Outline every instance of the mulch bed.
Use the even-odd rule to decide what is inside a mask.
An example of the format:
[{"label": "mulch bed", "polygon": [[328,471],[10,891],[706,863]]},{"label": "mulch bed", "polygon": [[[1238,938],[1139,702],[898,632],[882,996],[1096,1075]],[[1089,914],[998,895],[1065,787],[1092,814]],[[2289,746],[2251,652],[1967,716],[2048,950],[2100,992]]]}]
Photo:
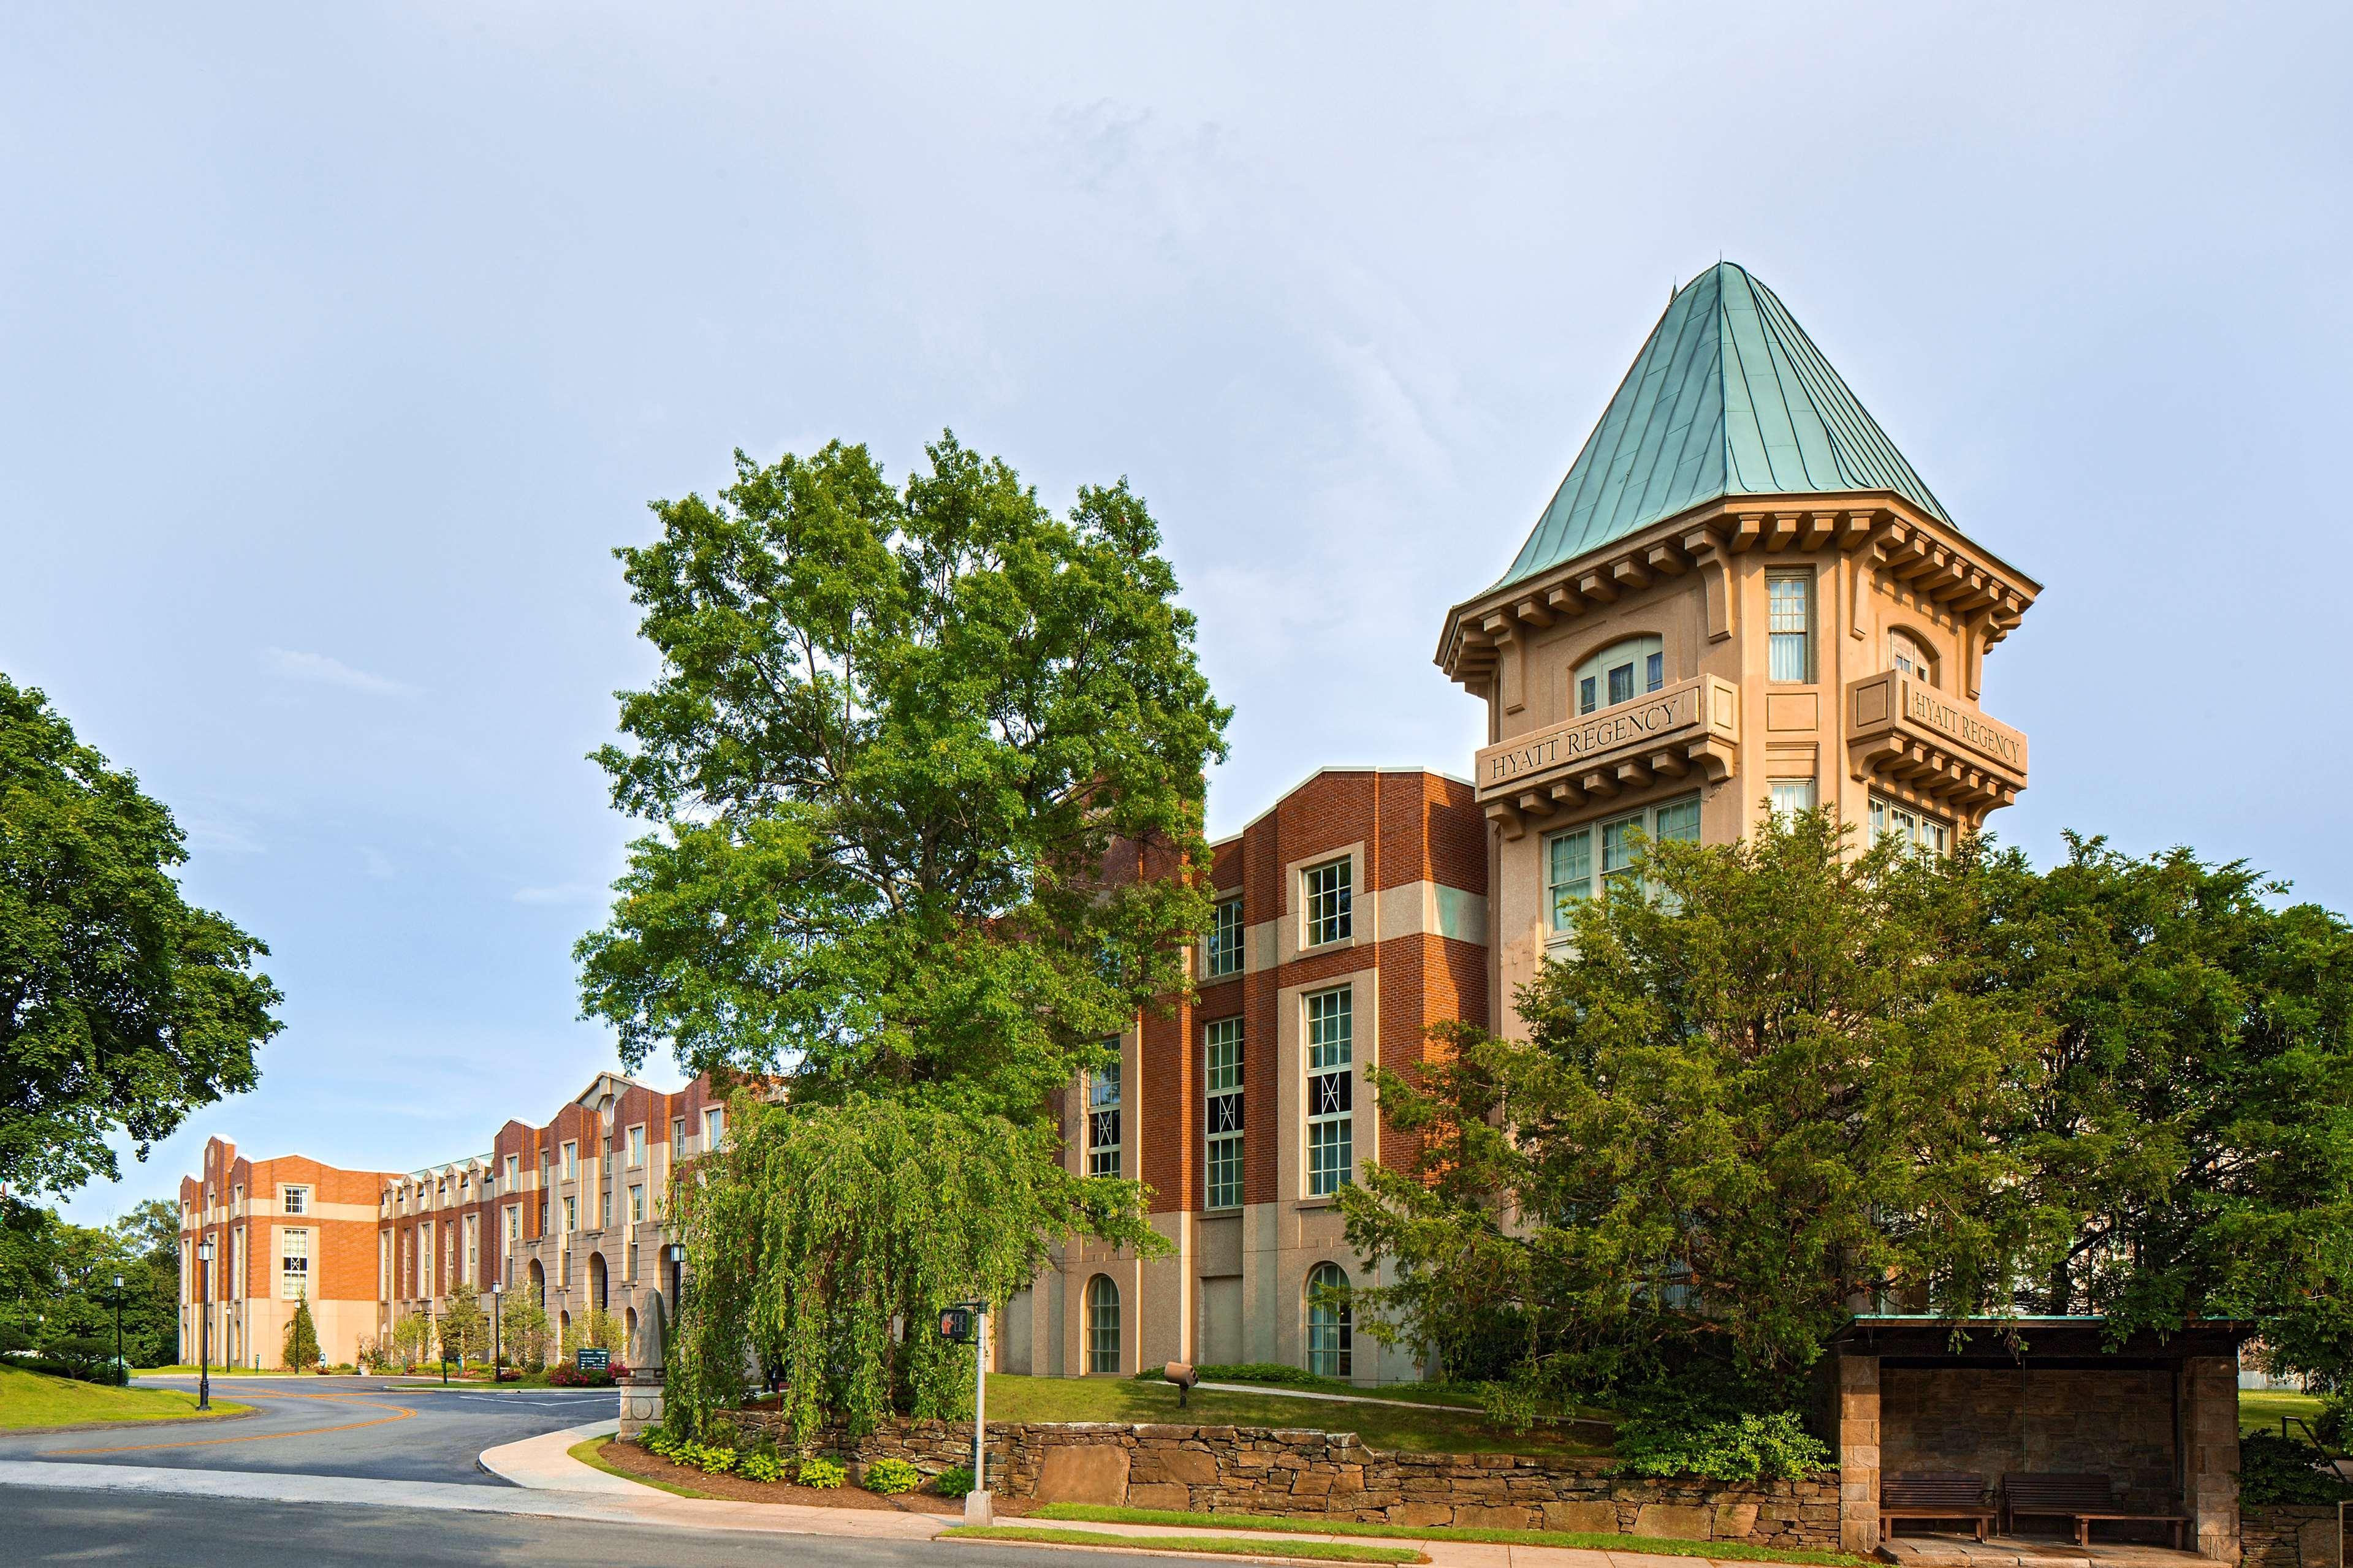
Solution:
[{"label": "mulch bed", "polygon": [[[633,1442],[607,1440],[596,1451],[603,1461],[634,1477],[681,1487],[704,1495],[732,1500],[767,1503],[786,1503],[869,1511],[894,1511],[962,1519],[964,1501],[921,1490],[884,1497],[848,1484],[839,1489],[816,1489],[786,1482],[756,1482],[733,1474],[711,1474],[692,1467],[679,1465],[649,1452]],[[1034,1505],[1030,1500],[998,1497],[994,1509],[998,1517],[1026,1517]]]}]

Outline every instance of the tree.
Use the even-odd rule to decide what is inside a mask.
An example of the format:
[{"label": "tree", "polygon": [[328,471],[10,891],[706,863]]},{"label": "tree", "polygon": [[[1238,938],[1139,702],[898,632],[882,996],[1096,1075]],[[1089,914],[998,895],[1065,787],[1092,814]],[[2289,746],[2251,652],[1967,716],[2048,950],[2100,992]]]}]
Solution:
[{"label": "tree", "polygon": [[388,1335],[385,1354],[400,1362],[404,1371],[412,1371],[433,1349],[436,1331],[433,1320],[427,1313],[413,1312],[396,1319]]},{"label": "tree", "polygon": [[1750,1404],[1778,1405],[1856,1299],[1892,1293],[1926,1309],[1972,1313],[2001,1301],[2016,1269],[2051,1244],[2058,1222],[2020,1192],[2023,1163],[1987,1135],[2020,1110],[2017,1072],[2043,1026],[1987,966],[1977,845],[1940,867],[1900,853],[1891,841],[1855,856],[1819,812],[1725,847],[1650,846],[1642,889],[1622,887],[1576,909],[1572,946],[1518,995],[1526,1040],[1451,1026],[1451,1055],[1413,1079],[1377,1072],[1383,1114],[1424,1144],[1419,1165],[1376,1166],[1341,1199],[1353,1245],[1398,1264],[1396,1283],[1358,1294],[1379,1331],[1434,1345],[1455,1375],[1511,1375],[1567,1394],[1635,1386],[1681,1373],[1716,1390],[1747,1387]]},{"label": "tree", "polygon": [[2258,1321],[2273,1366],[2342,1384],[2353,1371],[2353,928],[2326,909],[2280,902],[2287,889],[2237,862],[2211,866],[2184,848],[2142,858],[2122,856],[2099,840],[2071,837],[2066,861],[2038,876],[2013,860],[1989,863],[1991,954],[2005,984],[2022,990],[2049,1022],[2015,1119],[1999,1132],[2031,1165],[2033,1192],[2068,1219],[2065,1242],[2018,1300],[2025,1311],[2105,1313],[2116,1331],[2170,1329],[2193,1317]]},{"label": "tree", "polygon": [[315,1367],[321,1360],[321,1348],[306,1294],[298,1298],[297,1306],[283,1332],[283,1364],[287,1369],[297,1373]]},{"label": "tree", "polygon": [[167,810],[84,744],[39,692],[0,678],[0,1190],[61,1193],[119,1172],[106,1135],[126,1131],[141,1160],[195,1107],[254,1086],[254,1050],[281,1027],[271,1013],[280,994],[253,965],[269,949],[219,915],[187,904],[171,873],[185,858],[182,835]]},{"label": "tree", "polygon": [[439,1321],[439,1349],[441,1359],[462,1365],[469,1361],[485,1361],[489,1353],[490,1321],[473,1296],[462,1293],[450,1298],[445,1305]]},{"label": "tree", "polygon": [[499,1319],[500,1352],[509,1364],[537,1372],[546,1366],[549,1345],[550,1325],[543,1305],[527,1294],[510,1294],[504,1298]]},{"label": "tree", "polygon": [[572,1321],[564,1335],[560,1352],[563,1360],[571,1361],[581,1348],[600,1348],[608,1352],[615,1360],[625,1360],[628,1347],[626,1327],[623,1320],[602,1309],[592,1309]]},{"label": "tree", "polygon": [[[621,727],[633,744],[600,751],[617,805],[659,826],[636,843],[608,924],[579,943],[585,1012],[613,1023],[631,1067],[666,1042],[687,1069],[782,1080],[791,1110],[760,1118],[739,1099],[733,1125],[760,1131],[758,1152],[711,1163],[715,1214],[718,1184],[798,1168],[818,1181],[813,1205],[860,1204],[860,1224],[896,1236],[974,1196],[864,1179],[871,1152],[914,1130],[1000,1151],[1013,1193],[1089,1233],[1150,1247],[1138,1184],[1070,1177],[1060,1164],[1054,1095],[1111,1055],[1103,1043],[1186,983],[1182,950],[1209,918],[1199,825],[1205,765],[1222,752],[1227,711],[1212,701],[1153,519],[1125,484],[1081,489],[1068,517],[1054,517],[1009,468],[942,437],[923,471],[894,492],[864,448],[836,444],[763,468],[742,457],[722,498],[657,503],[660,539],[617,553],[663,669],[651,689],[621,694]],[[712,1319],[721,1297],[690,1296],[681,1333],[702,1345],[714,1394],[726,1377],[723,1342],[754,1331]],[[804,1274],[813,1227],[766,1225],[757,1270],[776,1279]],[[843,1329],[807,1316],[762,1321],[763,1351],[788,1361]],[[993,1215],[955,1214],[943,1256],[997,1258]],[[912,1275],[837,1298],[841,1309],[867,1313],[921,1294]],[[697,1279],[712,1279],[722,1242],[688,1222]],[[965,1296],[1007,1279],[922,1280]],[[876,1264],[912,1267],[911,1256],[875,1249]]]}]

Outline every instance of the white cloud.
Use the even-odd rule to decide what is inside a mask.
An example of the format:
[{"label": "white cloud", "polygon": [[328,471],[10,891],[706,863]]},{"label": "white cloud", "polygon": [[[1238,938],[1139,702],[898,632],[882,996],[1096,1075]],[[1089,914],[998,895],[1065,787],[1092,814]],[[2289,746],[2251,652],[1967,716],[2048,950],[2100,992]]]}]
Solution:
[{"label": "white cloud", "polygon": [[275,672],[290,679],[339,687],[377,696],[406,698],[418,695],[418,689],[409,684],[360,670],[325,655],[269,647],[263,652]]}]

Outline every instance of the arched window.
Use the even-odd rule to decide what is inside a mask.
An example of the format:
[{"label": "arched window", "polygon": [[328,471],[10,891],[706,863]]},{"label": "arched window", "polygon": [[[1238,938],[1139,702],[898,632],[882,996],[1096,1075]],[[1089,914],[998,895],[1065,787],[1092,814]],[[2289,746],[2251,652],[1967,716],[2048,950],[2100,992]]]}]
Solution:
[{"label": "arched window", "polygon": [[1116,1374],[1121,1369],[1121,1330],[1119,1292],[1108,1276],[1098,1274],[1090,1280],[1086,1295],[1088,1339],[1088,1372],[1096,1374]]},{"label": "arched window", "polygon": [[1938,685],[1935,658],[1917,639],[1901,629],[1889,632],[1889,656],[1892,668],[1909,678],[1916,679],[1933,688]]},{"label": "arched window", "polygon": [[1582,716],[1630,700],[1641,693],[1659,690],[1664,685],[1662,642],[1658,636],[1643,636],[1621,639],[1589,657],[1572,672],[1570,690],[1575,713]]},{"label": "arched window", "polygon": [[1307,1282],[1307,1371],[1316,1375],[1345,1379],[1352,1375],[1353,1310],[1348,1300],[1349,1281],[1343,1269],[1326,1261],[1311,1271]]}]

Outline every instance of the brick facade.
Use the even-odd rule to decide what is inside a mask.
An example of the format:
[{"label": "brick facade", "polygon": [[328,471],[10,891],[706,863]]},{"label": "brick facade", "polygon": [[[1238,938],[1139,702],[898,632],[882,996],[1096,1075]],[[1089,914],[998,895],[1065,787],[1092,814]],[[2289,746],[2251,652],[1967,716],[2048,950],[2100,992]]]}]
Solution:
[{"label": "brick facade", "polygon": [[[297,1154],[257,1161],[239,1154],[234,1143],[216,1137],[206,1142],[201,1174],[183,1178],[179,1194],[181,1266],[180,1340],[184,1360],[203,1356],[214,1364],[266,1369],[282,1365],[285,1332],[299,1300],[308,1301],[324,1360],[343,1363],[355,1359],[359,1341],[375,1330],[375,1211],[384,1173],[346,1170]],[[208,1277],[198,1263],[197,1244],[209,1240],[215,1251]]]},{"label": "brick facade", "polygon": [[[1086,1242],[1061,1248],[1055,1268],[1009,1303],[996,1329],[995,1364],[1001,1370],[1048,1374],[1128,1373],[1171,1360],[1305,1363],[1367,1384],[1420,1376],[1412,1356],[1346,1336],[1344,1360],[1337,1322],[1324,1324],[1320,1355],[1310,1356],[1309,1279],[1321,1266],[1336,1267],[1351,1286],[1376,1277],[1345,1246],[1335,1202],[1310,1168],[1311,1120],[1330,1138],[1333,1119],[1311,1113],[1310,1094],[1345,1094],[1350,1179],[1370,1160],[1409,1161],[1414,1152],[1380,1122],[1368,1073],[1375,1065],[1410,1075],[1429,1058],[1430,1026],[1454,1018],[1484,1025],[1488,1016],[1486,826],[1464,782],[1418,770],[1326,769],[1308,778],[1235,836],[1211,846],[1210,879],[1219,902],[1240,910],[1239,972],[1219,973],[1206,942],[1192,955],[1197,991],[1191,1003],[1145,1013],[1122,1038],[1117,1105],[1093,1106],[1085,1082],[1065,1090],[1066,1159],[1080,1173],[1099,1154],[1097,1110],[1116,1110],[1118,1171],[1151,1185],[1151,1218],[1174,1252],[1149,1261]],[[1241,1201],[1213,1204],[1209,1171],[1208,1030],[1240,1025]],[[1313,1082],[1309,1012],[1345,994],[1349,1043],[1345,1088]],[[1345,932],[1309,924],[1307,877],[1318,868],[1343,868],[1348,904]],[[1165,874],[1147,862],[1128,874]]]}]

